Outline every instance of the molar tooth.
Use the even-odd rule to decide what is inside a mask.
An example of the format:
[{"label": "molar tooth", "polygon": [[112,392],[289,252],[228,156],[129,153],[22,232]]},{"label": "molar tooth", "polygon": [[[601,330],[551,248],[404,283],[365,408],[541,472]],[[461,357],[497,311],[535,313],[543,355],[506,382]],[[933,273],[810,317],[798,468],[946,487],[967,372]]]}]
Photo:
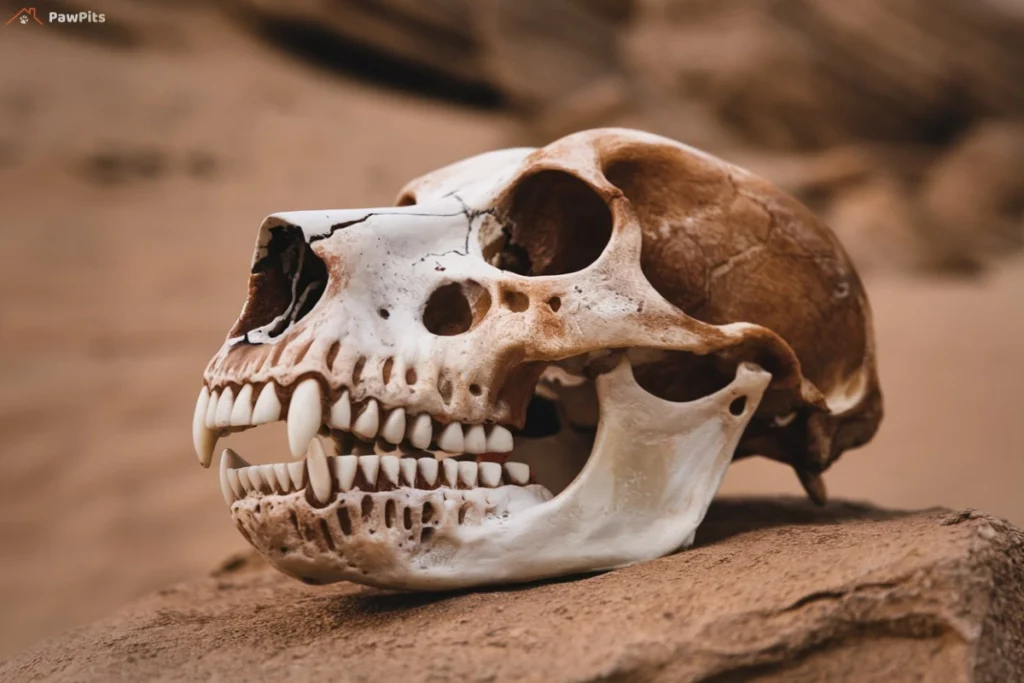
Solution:
[{"label": "molar tooth", "polygon": [[281,463],[277,463],[272,466],[277,483],[277,487],[283,493],[289,493],[292,489],[292,482],[289,473],[287,464]]},{"label": "molar tooth", "polygon": [[390,483],[395,487],[399,487],[399,459],[395,456],[388,455],[384,456],[380,456],[380,469]]},{"label": "molar tooth", "polygon": [[398,459],[401,472],[403,484],[409,487],[415,487],[416,482],[417,462],[415,458],[407,457]]},{"label": "molar tooth", "polygon": [[487,439],[486,452],[498,453],[511,452],[514,446],[513,437],[510,431],[506,428],[500,425],[494,425]]},{"label": "molar tooth", "polygon": [[[301,382],[296,388],[292,396],[288,411],[287,422],[287,429],[289,445],[293,458],[300,458],[307,450],[319,430],[322,420],[321,394],[319,384],[317,380],[311,378]],[[323,453],[322,445],[318,444],[321,453]]]},{"label": "molar tooth", "polygon": [[222,428],[230,425],[230,417],[234,402],[234,393],[232,387],[226,387],[221,394],[217,403],[215,413],[214,426]]},{"label": "molar tooth", "polygon": [[306,462],[310,485],[315,499],[322,504],[326,504],[330,499],[332,484],[330,471],[327,459],[319,439],[313,438],[308,443],[308,448],[306,452]]},{"label": "molar tooth", "polygon": [[529,466],[523,463],[513,462],[506,462],[504,466],[505,471],[512,482],[517,485],[523,486],[527,484],[530,477]]},{"label": "molar tooth", "polygon": [[426,457],[417,459],[418,470],[424,481],[430,486],[436,485],[438,474],[438,462],[433,458]]},{"label": "molar tooth", "polygon": [[335,475],[339,483],[340,490],[347,491],[352,489],[355,479],[358,467],[358,456],[350,455],[336,457],[333,462]]},{"label": "molar tooth", "polygon": [[206,426],[206,417],[211,397],[208,389],[204,384],[197,400],[193,421],[192,432],[194,450],[202,466],[209,467],[219,434]]},{"label": "molar tooth", "polygon": [[358,456],[358,460],[359,467],[370,487],[375,488],[380,464],[380,457],[375,455],[365,455],[363,456]]},{"label": "molar tooth", "polygon": [[442,465],[445,483],[451,488],[457,488],[458,484],[458,477],[459,463],[453,459],[446,459],[441,462]]},{"label": "molar tooth", "polygon": [[457,463],[458,467],[459,478],[467,488],[472,489],[477,487],[478,473],[478,468],[477,463],[473,462],[463,461]]},{"label": "molar tooth", "polygon": [[449,453],[462,453],[464,449],[464,439],[461,423],[453,422],[445,427],[438,439],[438,445],[440,449]]},{"label": "molar tooth", "polygon": [[402,441],[405,435],[406,425],[406,417],[404,409],[400,408],[396,408],[388,414],[381,432],[381,436],[391,443],[398,444]]},{"label": "molar tooth", "polygon": [[482,453],[487,452],[487,441],[484,426],[480,423],[467,428],[465,433],[464,450],[469,453]]},{"label": "molar tooth", "polygon": [[281,404],[276,392],[276,388],[273,382],[268,382],[262,390],[254,406],[251,418],[251,425],[258,425],[278,421],[281,416]]},{"label": "molar tooth", "polygon": [[362,412],[356,419],[352,429],[353,433],[366,440],[371,440],[376,436],[379,424],[379,410],[377,401],[371,398]]},{"label": "molar tooth", "polygon": [[329,420],[331,427],[347,431],[351,429],[351,405],[349,393],[346,389],[331,408]]},{"label": "molar tooth", "polygon": [[483,486],[491,488],[499,487],[502,473],[501,465],[495,462],[483,462],[479,464],[479,479]]},{"label": "molar tooth", "polygon": [[433,430],[430,416],[426,413],[422,413],[413,420],[409,427],[408,434],[410,443],[416,448],[424,450],[429,447],[433,437]]},{"label": "molar tooth", "polygon": [[229,477],[229,470],[244,467],[248,465],[239,455],[229,448],[223,451],[221,456],[219,468],[220,482],[223,497],[229,508],[237,498],[235,487],[232,486]]},{"label": "molar tooth", "polygon": [[209,428],[213,429],[216,425],[216,411],[219,400],[219,391],[211,391],[209,405],[208,403],[205,419],[205,425]]},{"label": "molar tooth", "polygon": [[305,483],[306,464],[305,461],[296,461],[287,464],[288,475],[291,481],[292,489],[296,491],[300,490],[304,487]]},{"label": "molar tooth", "polygon": [[251,384],[245,384],[240,390],[238,395],[235,399],[234,404],[229,417],[229,423],[233,426],[246,426],[250,424],[252,418],[253,406],[252,400],[253,388]]}]

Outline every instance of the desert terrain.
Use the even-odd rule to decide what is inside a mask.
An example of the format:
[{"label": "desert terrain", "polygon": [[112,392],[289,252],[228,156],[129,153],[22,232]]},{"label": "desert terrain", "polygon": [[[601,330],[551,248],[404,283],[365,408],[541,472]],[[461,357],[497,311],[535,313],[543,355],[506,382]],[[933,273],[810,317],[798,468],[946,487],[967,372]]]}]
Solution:
[{"label": "desert terrain", "polygon": [[[489,149],[538,142],[505,110],[426,98],[311,65],[256,39],[213,11],[190,6],[128,18],[94,34],[47,27],[0,27],[0,74],[0,393],[0,657],[90,619],[164,585],[203,574],[245,545],[225,511],[215,473],[200,468],[190,446],[190,423],[203,368],[234,321],[243,300],[252,246],[262,217],[278,210],[389,205],[405,181],[441,165]],[[832,496],[906,509],[935,506],[974,507],[1024,525],[1024,260],[1008,257],[976,276],[870,273],[865,277],[874,309],[887,416],[875,441],[846,455],[825,475]],[[722,493],[800,493],[794,474],[777,463],[752,459],[732,466]],[[273,462],[285,445],[284,428],[258,441],[238,439],[251,462]]]}]

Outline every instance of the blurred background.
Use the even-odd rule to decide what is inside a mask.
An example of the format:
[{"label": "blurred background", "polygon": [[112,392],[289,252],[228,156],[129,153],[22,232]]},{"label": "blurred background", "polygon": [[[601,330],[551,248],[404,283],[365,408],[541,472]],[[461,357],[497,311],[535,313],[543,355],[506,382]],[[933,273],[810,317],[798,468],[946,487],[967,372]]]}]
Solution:
[{"label": "blurred background", "polygon": [[[830,222],[861,269],[873,300],[887,416],[875,441],[846,455],[825,475],[832,495],[896,507],[979,507],[1024,526],[1024,67],[1024,4],[1017,0],[240,0],[219,5],[186,1],[62,0],[36,7],[44,23],[0,25],[0,549],[0,656],[113,609],[139,595],[208,571],[244,543],[229,521],[214,472],[200,469],[190,446],[190,423],[202,371],[241,308],[253,241],[263,215],[280,210],[388,205],[411,177],[472,154],[506,146],[541,145],[573,130],[602,125],[635,126],[680,139],[758,172],[800,197]],[[800,493],[796,477],[782,465],[753,458],[731,468],[724,492]],[[105,23],[46,24],[49,12],[103,11]],[[244,447],[244,453],[281,453],[284,430]],[[4,21],[23,5],[0,0]]]}]

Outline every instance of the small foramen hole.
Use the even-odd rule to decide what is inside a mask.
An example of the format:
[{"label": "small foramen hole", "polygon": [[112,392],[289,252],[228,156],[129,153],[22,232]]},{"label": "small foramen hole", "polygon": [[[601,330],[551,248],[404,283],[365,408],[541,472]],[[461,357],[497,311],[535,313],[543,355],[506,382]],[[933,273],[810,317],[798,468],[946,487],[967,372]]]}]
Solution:
[{"label": "small foramen hole", "polygon": [[382,378],[384,385],[388,384],[390,380],[393,368],[394,362],[394,358],[388,358],[384,363],[382,369]]},{"label": "small foramen hole", "polygon": [[553,312],[557,312],[560,308],[562,303],[560,297],[554,296],[548,299],[547,304]]},{"label": "small foramen hole", "polygon": [[380,308],[379,310],[378,308],[378,313],[381,318],[387,320],[390,316],[390,315],[389,311],[385,308]]},{"label": "small foramen hole", "polygon": [[410,368],[406,371],[405,376],[405,380],[407,384],[411,386],[416,384],[418,378],[415,370]]},{"label": "small foramen hole", "polygon": [[476,384],[471,384],[469,388],[470,393],[475,396],[479,396],[482,392],[480,385]]},{"label": "small foramen hole", "polygon": [[426,524],[430,522],[433,517],[434,513],[434,507],[432,503],[426,502],[423,507],[422,512],[422,523]]},{"label": "small foramen hole", "polygon": [[397,506],[394,500],[390,499],[386,501],[385,508],[385,526],[388,528],[394,528],[397,517]]},{"label": "small foramen hole", "polygon": [[745,396],[742,396],[735,399],[730,403],[729,408],[730,413],[736,416],[742,415],[745,409],[747,400]]},{"label": "small foramen hole", "polygon": [[428,298],[423,314],[423,325],[432,333],[439,336],[453,336],[462,334],[474,328],[485,316],[491,305],[491,298],[487,289],[472,280],[461,283],[450,283],[437,288]]},{"label": "small foramen hole", "polygon": [[526,311],[529,307],[529,297],[521,292],[513,290],[505,290],[502,295],[502,302],[505,307],[514,312],[521,312]]}]

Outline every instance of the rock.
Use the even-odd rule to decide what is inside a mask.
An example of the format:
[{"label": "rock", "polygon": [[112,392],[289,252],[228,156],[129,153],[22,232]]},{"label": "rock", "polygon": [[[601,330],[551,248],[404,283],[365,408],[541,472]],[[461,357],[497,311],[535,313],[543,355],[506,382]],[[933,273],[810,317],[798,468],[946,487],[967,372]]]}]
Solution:
[{"label": "rock", "polygon": [[44,643],[1,664],[0,679],[23,681],[199,680],[290,681],[716,681],[1024,681],[1024,533],[1000,519],[973,511],[898,512],[839,502],[823,510],[795,500],[728,499],[714,504],[693,549],[649,563],[578,579],[453,594],[397,594],[346,584],[323,588],[306,587],[269,569],[252,556],[236,558],[210,577],[170,587],[100,621]]}]

